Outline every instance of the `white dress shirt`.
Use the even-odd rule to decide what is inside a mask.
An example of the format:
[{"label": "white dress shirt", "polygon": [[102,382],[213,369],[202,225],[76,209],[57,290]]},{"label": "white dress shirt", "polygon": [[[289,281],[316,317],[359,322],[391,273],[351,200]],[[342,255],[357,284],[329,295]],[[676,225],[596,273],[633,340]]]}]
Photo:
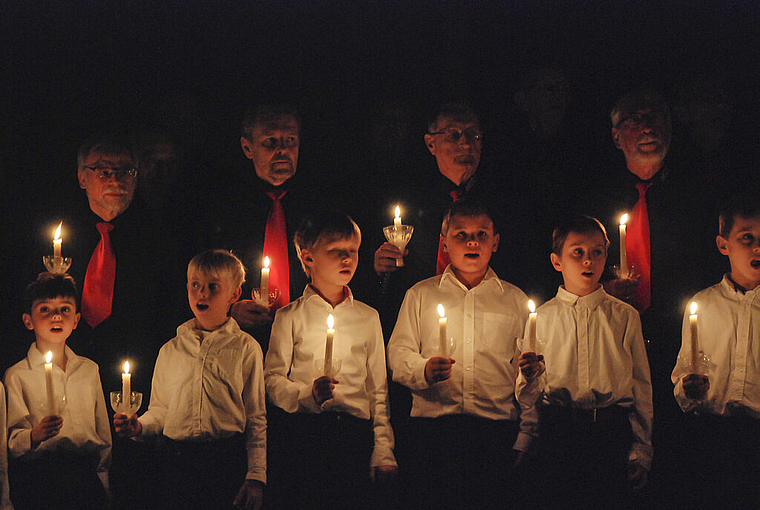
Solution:
[{"label": "white dress shirt", "polygon": [[696,294],[691,301],[697,302],[698,348],[709,357],[708,375],[710,386],[704,403],[687,398],[684,393],[682,379],[688,372],[685,362],[691,359],[691,336],[688,309],[684,315],[682,333],[682,344],[677,363],[672,373],[672,380],[675,385],[674,394],[681,408],[686,411],[698,408],[717,415],[729,416],[737,414],[748,414],[760,420],[760,287],[744,293],[736,289],[726,275],[721,282]]},{"label": "white dress shirt", "polygon": [[9,495],[7,460],[7,443],[6,402],[4,386],[0,383],[0,510],[12,510],[12,506],[10,502]]},{"label": "white dress shirt", "polygon": [[[372,308],[354,299],[349,289],[346,298],[334,308],[308,284],[301,297],[277,311],[272,329],[265,367],[266,390],[271,401],[286,412],[319,413],[323,411],[344,412],[358,418],[373,421],[374,446],[370,466],[397,465],[393,452],[394,438],[389,419],[384,343],[378,313]],[[334,315],[334,329],[333,360],[340,360],[341,368],[335,377],[339,382],[333,391],[333,398],[318,406],[312,395],[313,381],[323,375],[323,368],[316,360],[324,360],[328,314]]]},{"label": "white dress shirt", "polygon": [[[515,383],[517,372],[516,340],[522,333],[528,311],[528,298],[519,288],[499,279],[494,271],[489,268],[483,280],[469,291],[456,277],[449,265],[442,274],[419,282],[407,291],[388,347],[389,366],[394,380],[410,388],[413,398],[411,416],[432,418],[450,414],[466,414],[496,420],[518,420],[520,411],[515,398]],[[440,347],[438,304],[442,304],[447,318],[448,357],[453,358],[452,373],[448,380],[429,385],[425,378],[425,366],[432,357],[441,356]],[[518,450],[526,450],[531,439],[522,426],[514,447]]]},{"label": "white dress shirt", "polygon": [[518,398],[527,404],[542,396],[544,404],[585,409],[597,409],[615,405],[630,409],[629,418],[635,440],[629,453],[629,460],[649,470],[653,453],[651,440],[653,412],[651,378],[639,314],[633,307],[609,295],[601,288],[586,296],[580,297],[560,287],[556,296],[538,308],[536,323],[537,352],[544,355],[545,372],[531,384],[520,374],[518,381]]},{"label": "white dress shirt", "polygon": [[26,455],[36,459],[47,451],[60,450],[95,454],[99,456],[97,473],[105,489],[109,487],[108,470],[110,466],[112,441],[110,425],[97,364],[89,359],[76,355],[69,347],[65,346],[66,366],[65,371],[53,363],[53,385],[56,396],[66,395],[66,403],[59,415],[63,418],[62,427],[58,435],[44,441],[33,450],[31,446],[31,430],[48,414],[46,389],[45,360],[43,354],[37,349],[35,341],[30,347],[27,357],[7,370],[4,378],[7,391],[8,409],[8,448],[14,459]]},{"label": "white dress shirt", "polygon": [[160,350],[153,375],[149,410],[139,418],[144,435],[163,435],[176,441],[199,441],[228,438],[237,433],[245,433],[248,467],[246,478],[266,482],[266,413],[261,348],[254,338],[241,330],[234,318],[229,318],[224,325],[212,332],[195,329],[196,319],[190,320],[177,327],[177,336],[165,344]]}]

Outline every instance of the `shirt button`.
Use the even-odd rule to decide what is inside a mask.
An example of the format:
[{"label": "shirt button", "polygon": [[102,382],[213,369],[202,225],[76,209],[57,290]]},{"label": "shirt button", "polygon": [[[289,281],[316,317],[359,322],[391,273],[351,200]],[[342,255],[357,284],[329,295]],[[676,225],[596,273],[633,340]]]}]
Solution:
[{"label": "shirt button", "polygon": [[466,370],[471,372],[473,369],[472,367],[467,367]]}]

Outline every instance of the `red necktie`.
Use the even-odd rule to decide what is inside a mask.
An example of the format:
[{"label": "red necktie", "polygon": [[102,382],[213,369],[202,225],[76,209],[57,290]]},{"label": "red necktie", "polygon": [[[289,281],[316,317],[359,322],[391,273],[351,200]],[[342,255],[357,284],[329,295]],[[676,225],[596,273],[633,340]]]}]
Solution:
[{"label": "red necktie", "polygon": [[273,312],[290,302],[288,244],[285,215],[281,200],[287,192],[286,190],[269,191],[267,194],[273,201],[267,220],[266,225],[264,244],[264,255],[270,257],[270,289],[279,289],[279,295],[272,307]]},{"label": "red necktie", "polygon": [[[442,274],[447,266],[449,265],[450,261],[449,253],[444,250],[444,241],[443,237],[439,236],[439,243],[437,260],[436,267],[436,275]],[[449,193],[454,202],[458,200],[463,196],[463,192],[459,189],[456,189]]]},{"label": "red necktie", "polygon": [[635,272],[639,277],[639,283],[633,298],[633,304],[641,314],[651,306],[651,262],[650,239],[650,229],[646,196],[647,191],[652,184],[641,182],[635,185],[639,193],[639,198],[633,208],[631,221],[627,231],[626,250],[629,264],[633,266]]},{"label": "red necktie", "polygon": [[100,222],[96,226],[101,235],[101,239],[94,251],[91,258],[85,275],[81,306],[84,319],[92,328],[96,327],[111,315],[116,271],[116,259],[111,245],[110,232],[115,226],[106,222]]}]

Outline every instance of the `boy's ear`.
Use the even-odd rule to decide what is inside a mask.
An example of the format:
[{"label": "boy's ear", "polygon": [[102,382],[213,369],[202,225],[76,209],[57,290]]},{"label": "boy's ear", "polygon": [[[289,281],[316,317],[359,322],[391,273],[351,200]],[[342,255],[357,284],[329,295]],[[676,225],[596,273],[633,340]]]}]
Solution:
[{"label": "boy's ear", "polygon": [[554,267],[556,271],[561,272],[562,270],[561,260],[559,256],[552,252],[550,255],[550,259],[553,267]]},{"label": "boy's ear", "polygon": [[721,236],[722,235],[717,235],[716,238],[716,244],[721,254],[727,256],[729,255],[728,250],[728,240]]},{"label": "boy's ear", "polygon": [[232,304],[238,301],[242,293],[242,287],[238,286],[234,292],[230,299],[230,304]]},{"label": "boy's ear", "polygon": [[309,250],[302,247],[301,252],[301,257],[302,261],[307,267],[311,267],[313,263],[313,256]]},{"label": "boy's ear", "polygon": [[31,315],[23,312],[22,317],[22,321],[27,329],[30,330],[34,330],[34,327],[31,319]]},{"label": "boy's ear", "polygon": [[442,244],[444,253],[449,251],[446,241],[446,238],[444,234],[442,233],[441,232],[440,236],[442,240],[443,244]]},{"label": "boy's ear", "polygon": [[494,240],[492,252],[497,252],[499,245],[500,240],[500,236],[499,234],[495,234],[494,236]]},{"label": "boy's ear", "polygon": [[73,329],[76,329],[78,325],[78,323],[81,317],[81,313],[76,313],[75,318],[74,324],[73,325]]}]

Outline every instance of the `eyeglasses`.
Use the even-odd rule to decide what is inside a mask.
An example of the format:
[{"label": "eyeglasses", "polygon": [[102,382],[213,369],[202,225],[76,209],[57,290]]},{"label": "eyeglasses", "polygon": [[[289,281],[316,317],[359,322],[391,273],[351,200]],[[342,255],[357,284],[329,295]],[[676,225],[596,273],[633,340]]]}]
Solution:
[{"label": "eyeglasses", "polygon": [[483,133],[474,128],[469,128],[463,129],[450,127],[440,131],[427,133],[431,135],[436,135],[443,134],[445,140],[453,143],[459,142],[464,135],[468,140],[477,141],[482,141]]},{"label": "eyeglasses", "polygon": [[87,169],[93,171],[100,180],[105,181],[115,178],[118,180],[122,180],[127,177],[132,178],[137,175],[137,170],[133,167],[99,167],[83,166]]},{"label": "eyeglasses", "polygon": [[615,128],[620,128],[621,126],[628,129],[635,129],[640,128],[644,125],[649,125],[666,122],[667,118],[665,113],[658,111],[651,111],[649,112],[640,112],[632,113],[628,115],[615,125]]}]

